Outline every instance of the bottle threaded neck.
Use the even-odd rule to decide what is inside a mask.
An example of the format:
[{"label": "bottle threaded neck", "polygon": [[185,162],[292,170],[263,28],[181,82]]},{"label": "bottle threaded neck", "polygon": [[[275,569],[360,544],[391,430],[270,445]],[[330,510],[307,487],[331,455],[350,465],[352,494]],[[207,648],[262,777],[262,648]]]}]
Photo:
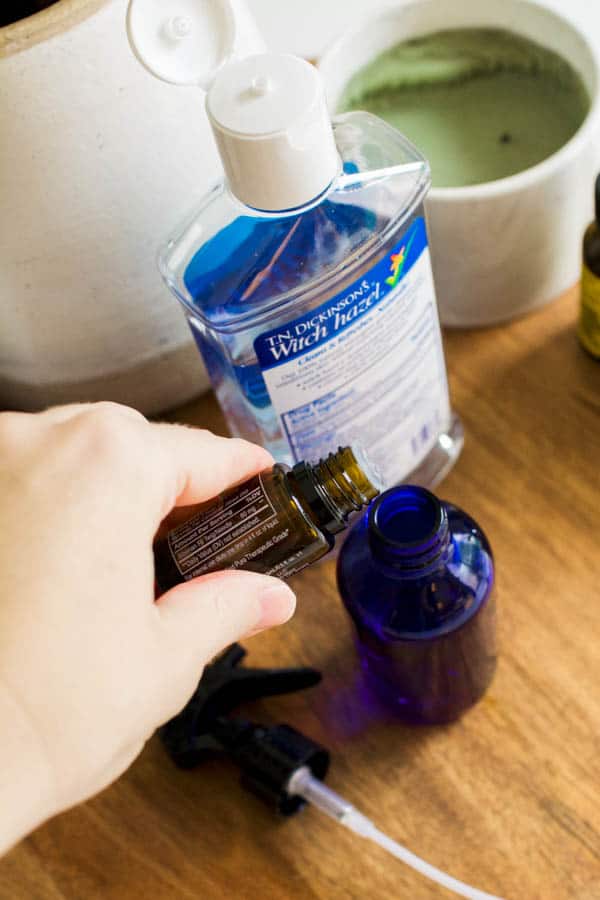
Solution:
[{"label": "bottle threaded neck", "polygon": [[449,545],[449,532],[447,512],[444,505],[435,495],[420,486],[404,485],[387,491],[379,496],[370,509],[368,519],[368,537],[371,550],[375,558],[407,574],[417,576],[423,574],[444,557]]},{"label": "bottle threaded neck", "polygon": [[329,455],[315,464],[300,462],[291,470],[290,475],[310,507],[320,527],[333,535],[345,529],[352,514],[360,511],[379,494],[380,477],[363,451],[340,447],[338,451]]}]

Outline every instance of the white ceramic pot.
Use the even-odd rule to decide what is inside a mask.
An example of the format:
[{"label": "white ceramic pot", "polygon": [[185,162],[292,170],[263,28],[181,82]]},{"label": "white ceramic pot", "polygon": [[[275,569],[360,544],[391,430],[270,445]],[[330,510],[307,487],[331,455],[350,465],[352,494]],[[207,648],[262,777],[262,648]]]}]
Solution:
[{"label": "white ceramic pot", "polygon": [[155,260],[157,247],[208,189],[221,170],[198,88],[178,89],[161,83],[144,71],[129,49],[125,28],[126,0],[59,0],[48,9],[0,30],[0,173],[2,202],[0,214],[0,408],[32,408],[73,400],[115,399],[153,413],[186,401],[208,386],[208,379],[177,304],[160,280]]},{"label": "white ceramic pot", "polygon": [[593,101],[583,126],[561,149],[540,164],[508,178],[476,186],[431,189],[427,209],[441,321],[448,326],[480,326],[505,321],[539,307],[575,284],[580,274],[582,233],[593,214],[593,182],[600,164],[600,65],[595,51],[579,29],[558,14],[526,0],[411,0],[362,22],[340,38],[323,56],[319,65],[325,80],[330,105],[333,111],[349,78],[379,53],[401,41],[445,29],[472,27],[496,27],[512,30],[561,54],[581,75]]}]

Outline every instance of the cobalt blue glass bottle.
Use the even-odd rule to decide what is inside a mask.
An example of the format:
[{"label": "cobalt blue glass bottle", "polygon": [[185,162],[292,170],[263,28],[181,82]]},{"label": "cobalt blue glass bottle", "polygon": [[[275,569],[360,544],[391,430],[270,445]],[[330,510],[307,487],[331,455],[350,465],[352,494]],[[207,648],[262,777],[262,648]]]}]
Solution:
[{"label": "cobalt blue glass bottle", "polygon": [[378,498],[353,529],[342,548],[338,563],[338,582],[343,601],[356,626],[358,649],[368,684],[407,721],[432,724],[452,721],[481,698],[492,680],[496,662],[494,580],[493,556],[486,536],[474,520],[459,508],[441,501],[422,487],[403,486],[387,491]]}]

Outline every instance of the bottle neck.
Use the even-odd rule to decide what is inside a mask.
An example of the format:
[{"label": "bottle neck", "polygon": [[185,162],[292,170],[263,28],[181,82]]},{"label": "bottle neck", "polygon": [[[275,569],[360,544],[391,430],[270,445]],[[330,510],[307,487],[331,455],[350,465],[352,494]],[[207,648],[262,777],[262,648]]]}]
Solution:
[{"label": "bottle neck", "polygon": [[380,479],[370,463],[362,452],[348,448],[341,448],[315,465],[300,461],[289,473],[288,477],[302,495],[310,508],[316,522],[320,528],[332,534],[338,533],[346,528],[352,515],[361,510],[378,495]]},{"label": "bottle neck", "polygon": [[432,493],[421,487],[408,485],[394,488],[382,494],[372,505],[368,517],[368,536],[370,548],[374,558],[385,565],[393,567],[401,576],[417,578],[426,575],[446,562],[450,540],[448,518],[445,506]]}]

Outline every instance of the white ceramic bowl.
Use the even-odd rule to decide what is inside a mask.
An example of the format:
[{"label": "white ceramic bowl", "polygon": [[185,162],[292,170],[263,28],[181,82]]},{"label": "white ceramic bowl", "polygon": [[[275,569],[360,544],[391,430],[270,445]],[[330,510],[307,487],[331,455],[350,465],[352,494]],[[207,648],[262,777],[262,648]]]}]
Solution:
[{"label": "white ceramic bowl", "polygon": [[340,38],[324,55],[319,63],[332,111],[350,77],[379,53],[401,41],[445,29],[472,27],[497,27],[511,30],[561,54],[581,76],[592,99],[590,111],[580,129],[561,149],[536,166],[497,181],[459,188],[433,188],[426,202],[441,321],[448,326],[481,326],[505,321],[540,307],[576,283],[580,273],[582,231],[593,215],[593,182],[600,163],[600,60],[584,34],[562,16],[527,0],[410,0],[360,23]]}]

